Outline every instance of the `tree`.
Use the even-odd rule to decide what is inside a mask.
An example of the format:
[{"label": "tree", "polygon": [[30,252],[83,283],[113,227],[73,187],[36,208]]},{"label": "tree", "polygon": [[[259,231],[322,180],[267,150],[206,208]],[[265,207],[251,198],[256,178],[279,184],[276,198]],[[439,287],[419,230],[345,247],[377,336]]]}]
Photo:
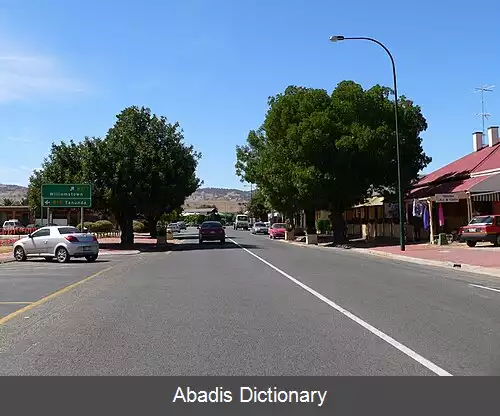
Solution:
[{"label": "tree", "polygon": [[6,206],[11,206],[15,205],[15,201],[9,198],[3,198],[3,205]]},{"label": "tree", "polygon": [[196,175],[196,166],[201,155],[183,143],[183,136],[178,124],[170,124],[165,117],[158,117],[146,108],[130,107],[123,110],[117,117],[116,123],[108,132],[105,138],[85,138],[81,143],[67,142],[52,145],[51,152],[42,165],[42,169],[34,172],[30,179],[28,198],[31,206],[35,208],[40,205],[40,187],[42,183],[91,183],[93,192],[93,208],[113,213],[119,224],[122,232],[121,239],[122,244],[133,244],[133,220],[138,213],[146,216],[152,234],[156,232],[156,223],[161,213],[170,213],[182,205],[186,197],[193,193],[201,184]]},{"label": "tree", "polygon": [[[385,187],[394,187],[397,179],[393,103],[389,97],[391,90],[377,85],[367,91],[350,80],[339,84],[330,96],[325,90],[290,86],[283,93],[269,99],[269,108],[262,127],[249,133],[246,146],[237,147],[237,173],[243,180],[255,183],[267,196],[273,207],[287,215],[290,220],[295,212],[303,210],[306,216],[307,233],[315,233],[315,209],[330,209],[336,242],[342,242],[344,235],[343,211],[373,191]],[[420,133],[426,129],[427,125],[419,107],[402,96],[399,127],[401,159],[404,168],[402,178],[406,187],[430,161],[423,151]]]},{"label": "tree", "polygon": [[258,188],[253,194],[249,202],[248,207],[249,214],[255,219],[260,220],[267,221],[267,216],[270,210],[270,208],[266,198],[262,191]]}]

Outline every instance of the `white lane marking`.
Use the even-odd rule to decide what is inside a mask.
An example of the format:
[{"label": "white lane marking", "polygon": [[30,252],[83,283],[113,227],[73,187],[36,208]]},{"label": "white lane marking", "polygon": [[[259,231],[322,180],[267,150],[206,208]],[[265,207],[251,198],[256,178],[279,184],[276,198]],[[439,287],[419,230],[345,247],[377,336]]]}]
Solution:
[{"label": "white lane marking", "polygon": [[409,357],[439,376],[453,376],[451,374],[404,345],[388,335],[384,333],[368,323],[321,294],[280,269],[254,253],[251,251],[243,247],[232,239],[228,239],[243,250],[299,286],[345,316],[358,324]]},{"label": "white lane marking", "polygon": [[474,287],[488,290],[496,292],[500,292],[500,289],[497,289],[484,286],[475,284],[470,284],[468,285]]}]

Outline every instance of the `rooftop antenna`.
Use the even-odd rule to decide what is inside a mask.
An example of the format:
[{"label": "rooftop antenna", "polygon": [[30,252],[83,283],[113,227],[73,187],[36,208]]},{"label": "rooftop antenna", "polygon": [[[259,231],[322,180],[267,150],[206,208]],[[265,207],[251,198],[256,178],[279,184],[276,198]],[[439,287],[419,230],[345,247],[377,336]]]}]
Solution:
[{"label": "rooftop antenna", "polygon": [[482,118],[482,127],[483,139],[485,135],[485,120],[489,118],[492,114],[485,112],[484,103],[484,93],[487,92],[492,92],[495,86],[493,85],[482,85],[484,86],[474,88],[476,89],[474,90],[481,93],[481,113],[477,114]]}]

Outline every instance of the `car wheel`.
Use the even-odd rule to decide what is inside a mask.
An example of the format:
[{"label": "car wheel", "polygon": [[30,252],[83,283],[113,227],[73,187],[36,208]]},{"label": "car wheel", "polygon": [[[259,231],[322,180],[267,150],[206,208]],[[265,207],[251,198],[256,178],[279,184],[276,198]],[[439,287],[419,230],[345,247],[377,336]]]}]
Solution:
[{"label": "car wheel", "polygon": [[14,250],[14,257],[16,261],[25,261],[27,257],[25,252],[23,248],[19,246]]},{"label": "car wheel", "polygon": [[476,246],[476,242],[474,241],[467,240],[466,243],[468,247],[474,247]]},{"label": "car wheel", "polygon": [[87,256],[85,257],[87,261],[87,262],[91,263],[96,261],[98,256],[97,255],[93,255],[91,256]]},{"label": "car wheel", "polygon": [[496,237],[496,241],[493,243],[496,247],[500,246],[500,235],[499,233]]},{"label": "car wheel", "polygon": [[70,259],[70,257],[68,251],[63,247],[59,247],[56,252],[56,258],[59,263],[65,263],[69,261]]}]

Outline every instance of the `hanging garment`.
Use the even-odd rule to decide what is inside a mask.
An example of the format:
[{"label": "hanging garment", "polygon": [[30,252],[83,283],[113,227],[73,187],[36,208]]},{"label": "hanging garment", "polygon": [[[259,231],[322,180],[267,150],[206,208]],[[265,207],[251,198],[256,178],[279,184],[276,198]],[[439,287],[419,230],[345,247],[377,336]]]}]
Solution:
[{"label": "hanging garment", "polygon": [[438,209],[438,216],[439,226],[444,226],[444,214],[442,204],[439,204]]},{"label": "hanging garment", "polygon": [[419,200],[415,199],[414,198],[413,205],[413,216],[421,218],[423,213],[423,205]]},{"label": "hanging garment", "polygon": [[423,222],[424,230],[429,230],[430,226],[430,219],[429,208],[426,204],[424,207],[423,216]]}]

